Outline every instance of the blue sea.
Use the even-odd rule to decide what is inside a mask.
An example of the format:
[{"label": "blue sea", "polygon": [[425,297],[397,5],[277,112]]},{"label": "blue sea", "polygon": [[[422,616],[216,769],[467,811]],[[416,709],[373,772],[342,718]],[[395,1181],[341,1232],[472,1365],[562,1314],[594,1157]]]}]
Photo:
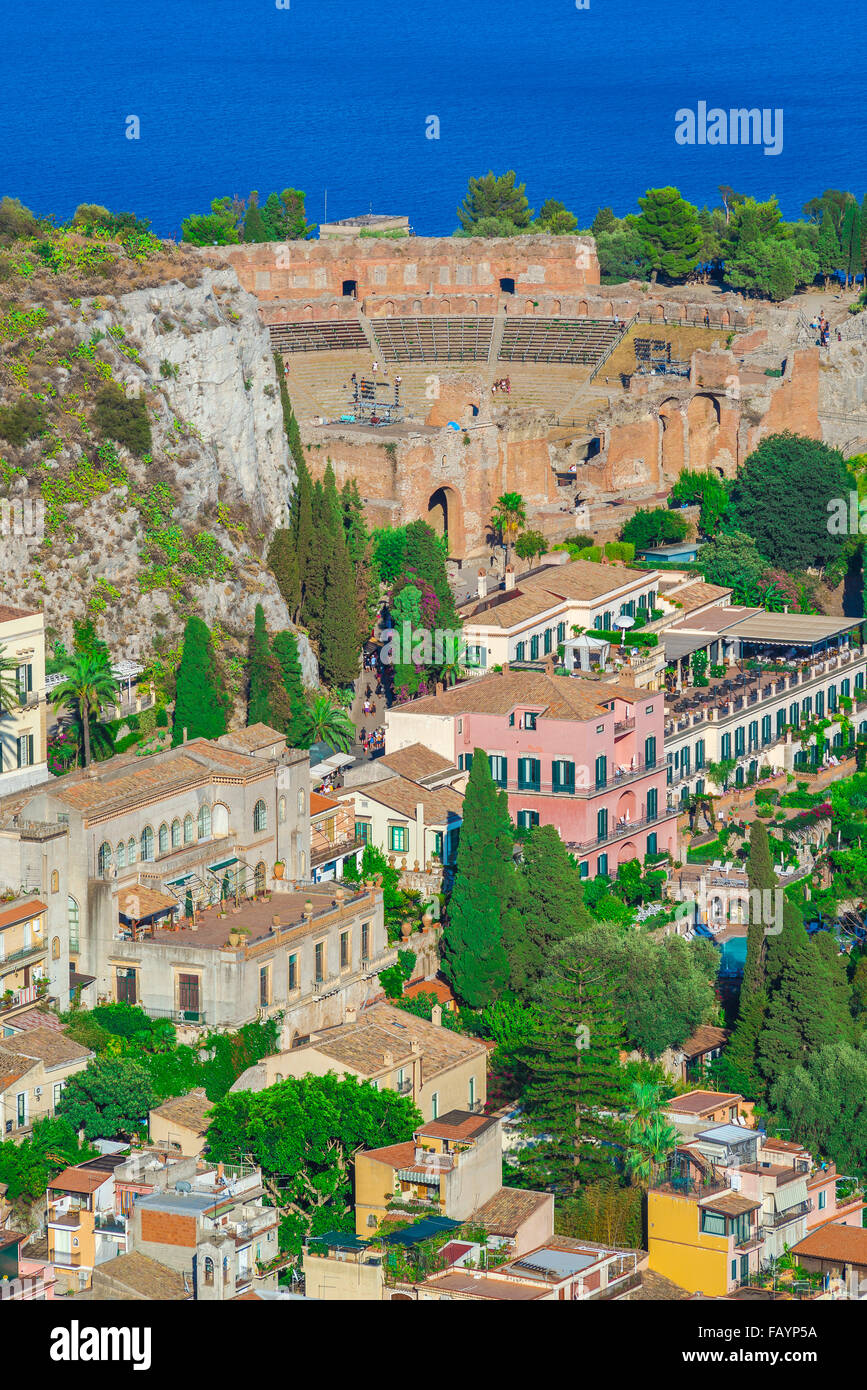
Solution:
[{"label": "blue sea", "polygon": [[[148,215],[160,234],[178,236],[183,216],[206,209],[214,196],[295,187],[307,190],[310,220],[334,219],[369,211],[406,214],[419,235],[451,234],[469,176],[515,168],[536,210],[547,196],[561,198],[586,226],[600,204],[626,214],[648,186],[674,184],[698,206],[713,201],[722,182],[761,198],[776,194],[787,217],[828,186],[867,192],[867,125],[860,18],[850,6],[801,0],[731,0],[724,8],[633,0],[591,0],[585,10],[568,0],[291,0],[152,0],[135,6],[107,0],[4,0],[0,25],[0,191],[18,196],[38,213],[67,217],[82,200]],[[783,109],[783,150],[774,157],[759,148],[676,144],[675,111],[709,106]],[[140,139],[125,138],[129,116],[139,117]],[[439,118],[439,139],[425,138],[431,116]]]}]

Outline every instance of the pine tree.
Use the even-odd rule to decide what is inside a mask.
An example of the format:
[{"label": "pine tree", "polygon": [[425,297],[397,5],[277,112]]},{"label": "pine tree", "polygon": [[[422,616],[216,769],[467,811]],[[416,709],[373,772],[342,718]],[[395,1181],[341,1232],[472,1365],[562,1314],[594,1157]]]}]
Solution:
[{"label": "pine tree", "polygon": [[297,622],[300,614],[301,602],[301,585],[297,557],[291,530],[287,528],[281,528],[275,531],[267,554],[267,563],[274,575],[292,621]]},{"label": "pine tree", "polygon": [[847,287],[859,268],[861,232],[859,207],[856,201],[853,199],[846,204],[840,233],[841,267],[845,274]]},{"label": "pine tree", "polygon": [[[766,935],[763,908],[769,894],[771,903],[777,902],[773,895],[778,885],[777,877],[773,870],[767,829],[761,820],[755,819],[750,828],[750,844],[747,865],[748,886],[751,891],[751,908],[747,936],[747,950],[741,994],[742,1001],[764,983],[764,958]],[[754,898],[753,893],[760,895]]]},{"label": "pine tree", "polygon": [[289,701],[289,715],[285,729],[289,746],[301,748],[308,746],[304,739],[305,712],[307,704],[304,689],[297,641],[293,633],[287,630],[279,633],[273,639],[272,650],[280,669],[282,682]]},{"label": "pine tree", "polygon": [[823,214],[816,249],[819,262],[819,270],[825,279],[826,286],[831,275],[841,266],[841,248],[835,227],[830,213],[826,206]]},{"label": "pine tree", "polygon": [[758,1046],[759,1065],[768,1085],[772,1085],[786,1071],[803,1062],[824,1044],[850,1040],[852,1036],[852,1018],[849,1007],[850,989],[836,944],[827,933],[818,933],[816,937],[792,951],[784,962],[778,984],[771,995]]},{"label": "pine tree", "polygon": [[193,616],[188,619],[185,630],[181,659],[178,667],[172,737],[172,746],[177,746],[184,741],[185,736],[190,739],[198,737],[213,739],[226,732],[229,701],[220,675],[209,629],[199,617]]},{"label": "pine tree", "polygon": [[501,918],[505,902],[512,889],[513,870],[511,860],[512,832],[504,793],[499,793],[492,779],[487,755],[476,749],[464,799],[454,885],[448,905],[448,920],[442,941],[443,969],[462,1002],[475,1009],[494,1001],[505,987],[508,979],[508,963],[502,941]]},{"label": "pine tree", "polygon": [[257,243],[269,240],[268,234],[258,203],[258,193],[254,190],[250,195],[248,206],[244,219],[244,242],[249,243]]},{"label": "pine tree", "polygon": [[249,687],[248,692],[248,726],[258,723],[271,724],[274,717],[269,693],[270,673],[269,667],[270,647],[262,604],[257,604],[255,611],[254,630],[251,641],[250,658],[248,668]]},{"label": "pine tree", "polygon": [[514,898],[503,922],[503,941],[510,967],[510,986],[521,996],[529,995],[549,967],[553,951],[571,936],[591,926],[591,916],[584,905],[580,868],[567,850],[554,826],[546,825],[533,828],[524,845],[522,870],[516,877]]},{"label": "pine tree", "polygon": [[523,1052],[529,1075],[521,1098],[529,1130],[540,1139],[525,1150],[522,1165],[535,1185],[553,1189],[560,1197],[573,1197],[582,1183],[611,1175],[614,1144],[621,1146],[625,1136],[617,1115],[626,1101],[625,1077],[618,1058],[623,1042],[623,1025],[615,1004],[611,982],[606,971],[568,946],[562,949],[536,993],[541,1022]]},{"label": "pine tree", "polygon": [[861,204],[860,217],[860,258],[859,267],[867,276],[867,195],[866,193]]}]

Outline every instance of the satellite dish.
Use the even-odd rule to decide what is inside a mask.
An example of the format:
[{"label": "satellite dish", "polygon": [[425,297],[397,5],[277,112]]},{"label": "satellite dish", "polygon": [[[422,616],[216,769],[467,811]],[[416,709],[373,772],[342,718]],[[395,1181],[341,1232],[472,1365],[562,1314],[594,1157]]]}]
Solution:
[{"label": "satellite dish", "polygon": [[180,1181],[176,1183],[176,1191],[185,1193],[189,1193],[192,1190],[190,1181]]}]

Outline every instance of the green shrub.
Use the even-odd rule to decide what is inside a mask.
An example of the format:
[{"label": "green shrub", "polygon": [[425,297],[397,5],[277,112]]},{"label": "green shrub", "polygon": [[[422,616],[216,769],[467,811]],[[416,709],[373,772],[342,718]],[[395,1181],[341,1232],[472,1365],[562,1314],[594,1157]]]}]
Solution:
[{"label": "green shrub", "polygon": [[155,728],[168,728],[168,715],[166,709],[161,707],[156,710],[155,717]]},{"label": "green shrub", "polygon": [[113,383],[106,383],[97,394],[94,415],[95,422],[102,433],[125,447],[138,458],[150,451],[152,444],[151,428],[145,401],[140,397],[127,397],[122,388]]},{"label": "green shrub", "polygon": [[29,398],[22,397],[11,407],[0,406],[0,437],[9,443],[18,446],[25,444],[28,440],[37,436],[45,429],[46,423],[39,403]]}]

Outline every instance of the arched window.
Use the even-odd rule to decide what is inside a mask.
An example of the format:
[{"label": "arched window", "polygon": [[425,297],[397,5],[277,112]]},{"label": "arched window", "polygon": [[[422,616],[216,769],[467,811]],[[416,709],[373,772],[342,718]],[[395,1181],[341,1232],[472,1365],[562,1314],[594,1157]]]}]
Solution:
[{"label": "arched window", "polygon": [[167,824],[163,823],[159,828],[158,835],[158,853],[162,855],[167,853],[169,848],[169,832]]},{"label": "arched window", "polygon": [[172,848],[177,848],[181,846],[182,840],[182,831],[180,819],[176,819],[172,822],[171,831],[171,842]]},{"label": "arched window", "polygon": [[258,800],[254,808],[253,823],[254,833],[264,832],[267,828],[267,809],[264,800]]},{"label": "arched window", "polygon": [[51,945],[51,956],[54,961],[60,958],[60,938],[55,936],[52,940]]},{"label": "arched window", "polygon": [[126,845],[124,841],[120,841],[117,845],[116,850],[116,863],[119,868],[125,867],[126,861]]},{"label": "arched window", "polygon": [[278,818],[280,823],[284,823],[286,819],[287,805],[285,796],[281,796],[278,805]]},{"label": "arched window", "polygon": [[206,1256],[204,1262],[204,1284],[207,1286],[214,1286],[214,1261],[210,1256]]},{"label": "arched window", "polygon": [[71,952],[77,953],[79,949],[80,911],[78,903],[72,896],[68,896],[68,923],[69,947]]},{"label": "arched window", "polygon": [[99,846],[97,867],[99,876],[105,876],[111,865],[112,861],[112,851],[109,842],[104,842]]},{"label": "arched window", "polygon": [[135,838],[131,837],[128,842],[127,851],[127,861],[129,865],[135,864],[137,856],[137,846]]},{"label": "arched window", "polygon": [[154,833],[152,827],[145,826],[141,833],[141,857],[142,861],[153,861],[154,857]]},{"label": "arched window", "polygon": [[305,812],[306,802],[305,790],[302,786],[298,792],[298,812],[302,814]]},{"label": "arched window", "polygon": [[260,862],[255,866],[254,877],[255,892],[258,894],[265,892],[266,882],[266,868],[264,862]]},{"label": "arched window", "polygon": [[211,813],[210,808],[207,804],[203,804],[198,810],[197,823],[198,838],[203,839],[208,838],[211,833]]},{"label": "arched window", "polygon": [[51,893],[55,893],[59,891],[59,872],[56,870],[52,870],[50,878],[50,889]]},{"label": "arched window", "polygon": [[186,814],[183,825],[183,840],[185,845],[192,843],[194,838],[194,824],[192,814]]},{"label": "arched window", "polygon": [[223,803],[217,802],[212,809],[211,814],[211,821],[212,835],[217,839],[227,836],[229,832],[229,812],[227,807]]}]

